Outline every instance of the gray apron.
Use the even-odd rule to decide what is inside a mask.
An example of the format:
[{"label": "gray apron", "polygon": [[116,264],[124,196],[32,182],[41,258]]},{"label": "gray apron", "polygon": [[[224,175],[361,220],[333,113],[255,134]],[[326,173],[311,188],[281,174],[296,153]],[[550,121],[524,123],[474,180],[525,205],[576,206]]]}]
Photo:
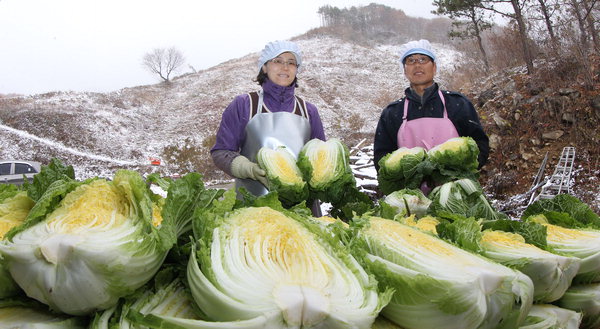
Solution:
[{"label": "gray apron", "polygon": [[[303,116],[287,112],[281,112],[271,113],[263,104],[263,92],[260,91],[256,116],[250,118],[245,130],[245,140],[241,148],[240,154],[246,156],[251,162],[256,162],[256,155],[259,149],[263,147],[274,149],[280,146],[284,146],[293,153],[296,158],[304,144],[309,141],[311,130],[308,115],[299,103],[298,98],[296,98],[295,107],[294,111],[299,109]],[[267,188],[258,181],[250,179],[235,179],[236,189],[240,187],[244,187],[254,195],[259,196],[267,194],[268,192]],[[252,116],[252,107],[249,108],[250,114]]]}]

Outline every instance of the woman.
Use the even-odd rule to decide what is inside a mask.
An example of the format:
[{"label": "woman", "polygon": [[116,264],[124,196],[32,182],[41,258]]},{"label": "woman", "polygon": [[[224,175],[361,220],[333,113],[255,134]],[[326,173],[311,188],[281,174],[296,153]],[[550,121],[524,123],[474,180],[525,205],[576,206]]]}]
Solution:
[{"label": "woman", "polygon": [[244,187],[253,194],[259,196],[268,193],[266,174],[256,163],[256,153],[262,147],[275,148],[279,146],[285,146],[297,156],[303,145],[308,141],[315,138],[325,140],[324,129],[317,108],[311,104],[294,95],[297,84],[297,74],[302,65],[301,52],[295,43],[288,41],[276,41],[267,44],[263,50],[258,62],[258,73],[256,80],[261,87],[260,91],[236,96],[223,113],[215,144],[211,150],[212,159],[217,167],[236,179],[236,188]]}]

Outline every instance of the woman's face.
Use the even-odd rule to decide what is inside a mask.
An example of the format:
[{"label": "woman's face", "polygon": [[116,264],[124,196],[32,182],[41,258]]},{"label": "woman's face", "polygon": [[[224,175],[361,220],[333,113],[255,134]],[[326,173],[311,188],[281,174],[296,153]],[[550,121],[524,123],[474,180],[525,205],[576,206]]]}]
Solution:
[{"label": "woman's face", "polygon": [[285,52],[270,60],[263,66],[263,70],[267,75],[268,79],[278,85],[283,86],[290,86],[296,77],[297,69],[297,64],[295,56],[291,53]]}]

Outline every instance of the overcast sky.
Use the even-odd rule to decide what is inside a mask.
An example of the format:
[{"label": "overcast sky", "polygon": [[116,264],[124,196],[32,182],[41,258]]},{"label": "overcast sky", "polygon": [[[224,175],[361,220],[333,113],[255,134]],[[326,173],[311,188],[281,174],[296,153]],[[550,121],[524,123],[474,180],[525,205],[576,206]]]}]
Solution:
[{"label": "overcast sky", "polygon": [[[34,94],[52,91],[91,91],[104,92],[129,87],[160,82],[158,77],[146,71],[141,64],[143,55],[155,48],[175,47],[183,53],[187,64],[199,70],[261,50],[267,42],[294,37],[320,25],[317,9],[325,4],[343,8],[368,5],[373,2],[403,10],[407,15],[431,18],[431,1],[400,0],[378,1],[338,0],[308,0],[286,1],[264,0],[24,0],[0,0],[0,94]],[[187,65],[182,72],[191,72]]]}]

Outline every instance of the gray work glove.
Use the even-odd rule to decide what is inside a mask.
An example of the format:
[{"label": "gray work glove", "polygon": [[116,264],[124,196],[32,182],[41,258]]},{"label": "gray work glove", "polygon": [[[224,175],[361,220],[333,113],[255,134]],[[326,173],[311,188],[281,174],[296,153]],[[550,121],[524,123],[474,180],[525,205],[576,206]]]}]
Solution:
[{"label": "gray work glove", "polygon": [[256,180],[263,184],[264,186],[268,186],[268,181],[266,177],[266,172],[256,163],[252,162],[244,156],[240,155],[240,156],[235,157],[231,163],[231,172],[234,177],[242,179],[251,179]]}]

